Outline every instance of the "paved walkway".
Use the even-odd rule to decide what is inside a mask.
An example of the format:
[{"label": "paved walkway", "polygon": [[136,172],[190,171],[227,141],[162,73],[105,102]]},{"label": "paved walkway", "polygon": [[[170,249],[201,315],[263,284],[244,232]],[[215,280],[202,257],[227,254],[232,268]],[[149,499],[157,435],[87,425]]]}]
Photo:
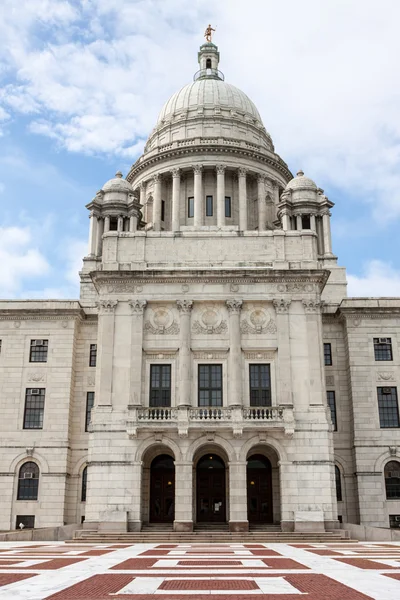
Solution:
[{"label": "paved walkway", "polygon": [[261,596],[267,600],[297,600],[301,594],[305,600],[400,600],[400,543],[302,544],[137,544],[133,545],[121,544],[102,545],[51,543],[11,543],[0,543],[0,600],[149,600],[150,595],[160,596],[159,600],[197,600],[228,600],[228,596],[241,600],[255,600],[253,596]]}]

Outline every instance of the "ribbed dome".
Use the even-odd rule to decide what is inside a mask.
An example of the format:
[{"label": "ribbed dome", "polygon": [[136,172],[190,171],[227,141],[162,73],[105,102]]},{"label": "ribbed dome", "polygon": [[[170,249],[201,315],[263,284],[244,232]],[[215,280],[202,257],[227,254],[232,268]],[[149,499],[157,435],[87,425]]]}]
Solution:
[{"label": "ribbed dome", "polygon": [[179,113],[191,110],[197,110],[202,107],[207,109],[209,108],[235,111],[241,116],[248,116],[257,122],[258,125],[262,126],[262,121],[259,113],[255,105],[244,92],[232,85],[217,79],[200,79],[185,86],[171,97],[165,104],[160,113],[157,121],[156,128],[162,126],[164,122],[177,117]]},{"label": "ribbed dome", "polygon": [[101,189],[105,192],[118,192],[133,193],[133,189],[130,183],[124,179],[122,174],[119,170],[115,176],[115,177],[106,182]]},{"label": "ribbed dome", "polygon": [[319,189],[313,180],[305,176],[303,171],[300,170],[297,174],[296,177],[291,180],[287,185],[286,190],[309,189],[316,191]]}]

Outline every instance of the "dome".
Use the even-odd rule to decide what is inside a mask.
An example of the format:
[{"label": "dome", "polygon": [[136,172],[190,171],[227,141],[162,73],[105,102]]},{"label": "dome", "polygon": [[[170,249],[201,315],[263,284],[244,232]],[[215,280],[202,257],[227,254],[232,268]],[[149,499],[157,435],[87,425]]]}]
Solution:
[{"label": "dome", "polygon": [[257,125],[262,126],[262,121],[259,112],[254,104],[245,93],[236,87],[219,79],[207,78],[203,78],[187,85],[173,95],[165,104],[160,113],[157,121],[156,128],[161,127],[165,122],[179,117],[179,113],[186,113],[191,110],[198,112],[199,108],[224,110],[242,117],[249,117]]},{"label": "dome", "polygon": [[316,192],[318,191],[318,187],[313,180],[305,176],[303,171],[301,170],[297,173],[296,177],[291,180],[287,185],[285,189],[290,190],[307,189],[312,190]]},{"label": "dome", "polygon": [[133,189],[130,183],[124,179],[122,174],[119,170],[115,176],[115,177],[106,182],[102,187],[102,191],[106,193],[109,192],[116,192],[133,193]]}]

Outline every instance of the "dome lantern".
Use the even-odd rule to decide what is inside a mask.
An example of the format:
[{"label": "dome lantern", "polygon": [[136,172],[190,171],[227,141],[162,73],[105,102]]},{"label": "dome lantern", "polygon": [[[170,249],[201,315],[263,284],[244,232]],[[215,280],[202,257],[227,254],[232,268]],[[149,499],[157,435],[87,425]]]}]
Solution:
[{"label": "dome lantern", "polygon": [[220,57],[217,46],[211,42],[206,42],[200,47],[200,51],[198,53],[198,59],[200,70],[195,73],[194,77],[194,81],[201,79],[215,79],[224,81],[224,76],[222,72],[218,70]]}]

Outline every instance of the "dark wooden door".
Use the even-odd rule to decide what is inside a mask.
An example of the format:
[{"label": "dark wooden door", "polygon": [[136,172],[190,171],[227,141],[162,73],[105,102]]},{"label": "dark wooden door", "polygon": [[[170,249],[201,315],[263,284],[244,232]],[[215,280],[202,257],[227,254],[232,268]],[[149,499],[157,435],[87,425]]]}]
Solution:
[{"label": "dark wooden door", "polygon": [[272,471],[270,461],[264,457],[255,455],[248,460],[247,475],[247,495],[248,519],[250,523],[273,523],[272,490]]},{"label": "dark wooden door", "polygon": [[172,458],[167,456],[158,457],[152,462],[150,477],[150,522],[157,523],[166,523],[173,522],[174,518],[175,488],[175,472]]},{"label": "dark wooden door", "polygon": [[226,477],[225,466],[222,460],[216,455],[208,455],[200,460],[197,469],[197,522],[222,523],[226,521]]}]

